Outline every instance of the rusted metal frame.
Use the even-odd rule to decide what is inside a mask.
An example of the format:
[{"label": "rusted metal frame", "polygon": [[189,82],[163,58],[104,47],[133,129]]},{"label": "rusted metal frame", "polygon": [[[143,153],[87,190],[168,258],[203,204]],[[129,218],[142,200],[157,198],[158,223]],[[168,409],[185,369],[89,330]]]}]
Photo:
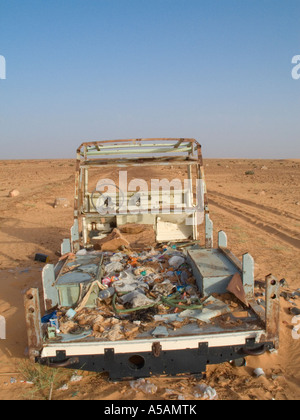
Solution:
[{"label": "rusted metal frame", "polygon": [[35,358],[38,357],[43,346],[42,330],[41,323],[41,313],[40,308],[39,293],[37,288],[30,288],[25,294],[24,298],[25,318],[27,332],[29,353],[29,357],[31,361],[35,361]]},{"label": "rusted metal frame", "polygon": [[80,165],[81,167],[80,161],[80,157],[78,151],[77,153],[76,165],[75,172],[75,183],[74,202],[74,216],[75,218],[78,214],[79,206],[79,195],[80,187],[79,189],[80,179]]},{"label": "rusted metal frame", "polygon": [[100,146],[104,144],[108,144],[112,143],[116,144],[121,143],[135,144],[140,142],[159,141],[169,141],[171,142],[184,140],[182,141],[187,142],[194,143],[198,144],[198,143],[195,139],[191,138],[144,138],[141,138],[137,139],[126,139],[108,140],[98,141],[84,142],[79,146],[78,150],[85,146]]},{"label": "rusted metal frame", "polygon": [[203,161],[202,150],[201,145],[197,142],[195,140],[196,148],[197,152],[198,162],[201,167],[203,167]]},{"label": "rusted metal frame", "polygon": [[212,248],[213,246],[213,223],[209,216],[209,209],[207,191],[206,183],[205,179],[203,161],[201,145],[197,142],[196,143],[196,148],[198,160],[198,179],[201,179],[203,184],[204,208],[205,230],[205,248]]},{"label": "rusted metal frame", "polygon": [[182,138],[175,144],[174,148],[177,148],[185,141],[184,138]]},{"label": "rusted metal frame", "polygon": [[[95,147],[98,151],[101,146],[105,146],[113,143],[116,147],[119,143],[124,147],[127,143],[130,148],[132,145],[136,145],[137,142],[141,143],[142,142],[146,143],[150,141],[155,142],[159,141],[172,142],[176,141],[179,142],[184,142],[189,144],[189,155],[192,151],[194,143],[197,149],[199,143],[194,139],[190,139],[168,138],[148,138],[146,139],[129,139],[111,140],[88,142],[82,143],[77,150],[77,151],[82,159],[87,160],[87,151],[88,153],[87,147]],[[173,143],[173,150],[175,145]]]},{"label": "rusted metal frame", "polygon": [[[162,211],[166,211],[170,210],[170,214],[176,214],[177,210],[181,215],[184,209],[185,212],[189,212],[189,214],[196,214],[197,210],[194,208],[174,208],[173,205],[169,207],[161,207],[157,209],[150,209],[152,212],[156,214],[156,213],[161,215]],[[144,211],[139,210],[141,209],[130,209],[130,211],[128,212],[122,212],[116,211],[116,213],[109,213],[110,216],[118,215],[139,214],[147,214],[149,213],[149,209],[144,209],[146,210]],[[91,211],[85,213],[86,218],[87,217],[94,217],[97,213],[96,209],[93,212]]]},{"label": "rusted metal frame", "polygon": [[[56,273],[53,264],[47,264],[43,269],[42,274],[43,294],[45,311],[49,311],[53,308],[58,304],[58,296],[57,291],[54,286],[54,285],[56,281]],[[61,268],[64,264],[64,260],[60,260],[58,264]]]},{"label": "rusted metal frame", "polygon": [[201,174],[199,178],[203,180],[204,196],[204,207],[205,227],[205,247],[208,248],[212,248],[213,246],[213,223],[211,219],[210,220],[210,215],[208,202],[208,198],[205,180],[203,167],[201,166],[200,165],[200,170]]},{"label": "rusted metal frame", "polygon": [[265,299],[266,309],[266,336],[267,340],[273,341],[276,350],[279,346],[279,339],[280,305],[280,284],[276,277],[270,274],[266,278],[266,295]]},{"label": "rusted metal frame", "polygon": [[177,166],[182,166],[187,164],[194,165],[198,165],[198,160],[186,160],[188,159],[180,160],[168,160],[162,161],[158,159],[154,158],[154,159],[137,162],[137,160],[129,161],[131,160],[125,160],[123,161],[119,160],[113,161],[113,159],[109,159],[106,161],[87,161],[81,164],[81,167],[84,168],[118,167],[124,167],[155,166],[168,166],[172,165]]},{"label": "rusted metal frame", "polygon": [[87,199],[88,189],[88,181],[89,183],[88,174],[88,168],[84,167],[86,168],[82,168],[83,172],[83,180],[82,187],[83,185],[82,198],[82,208],[83,212],[86,212],[88,210],[89,204],[89,200]]},{"label": "rusted metal frame", "polygon": [[155,147],[162,148],[171,147],[175,149],[179,148],[179,146],[184,144],[187,147],[192,148],[192,143],[183,139],[179,140],[181,141],[176,142],[176,140],[171,143],[173,144],[155,142],[149,143],[128,143],[128,142],[116,144],[117,143],[111,144],[113,143],[105,144],[100,144],[89,146],[87,146],[87,152],[91,152],[95,150],[99,151],[103,151],[115,149],[119,149],[136,148],[141,150],[150,148],[151,147]]},{"label": "rusted metal frame", "polygon": [[97,156],[101,155],[105,156],[122,155],[138,155],[147,154],[172,153],[183,153],[185,152],[190,153],[192,150],[190,146],[183,146],[180,148],[174,149],[174,147],[169,147],[166,144],[165,148],[155,146],[150,150],[146,150],[145,151],[146,147],[143,149],[136,149],[122,150],[118,149],[111,151],[113,150],[108,150],[104,153],[100,150],[101,151],[89,150],[85,153],[87,157],[93,156]]},{"label": "rusted metal frame", "polygon": [[[80,247],[79,228],[79,217],[82,212],[82,193],[83,195],[82,186],[82,172],[80,154],[77,149],[77,155],[75,173],[75,182],[74,205],[74,221],[73,225],[71,229],[71,244],[72,252],[78,251]],[[75,235],[75,232],[78,228],[78,235]]]},{"label": "rusted metal frame", "polygon": [[219,249],[226,257],[231,263],[233,263],[236,268],[242,273],[243,271],[243,267],[241,262],[228,248],[224,247],[219,247]]}]

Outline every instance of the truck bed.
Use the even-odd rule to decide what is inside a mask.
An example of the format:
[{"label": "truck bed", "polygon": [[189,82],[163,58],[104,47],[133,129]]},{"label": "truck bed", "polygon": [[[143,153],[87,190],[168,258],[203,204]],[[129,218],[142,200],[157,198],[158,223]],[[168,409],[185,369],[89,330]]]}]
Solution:
[{"label": "truck bed", "polygon": [[[44,346],[57,347],[58,343],[113,343],[118,344],[123,341],[157,340],[162,338],[168,340],[192,337],[203,337],[216,334],[240,333],[255,336],[261,335],[263,331],[262,318],[258,315],[264,312],[263,306],[259,306],[260,313],[242,302],[232,293],[226,290],[233,275],[241,275],[239,268],[219,249],[203,249],[196,245],[179,249],[168,247],[138,253],[120,252],[116,253],[79,251],[79,255],[68,255],[63,262],[56,277],[55,286],[58,292],[59,307],[56,311],[58,326],[55,336],[47,336],[47,322],[44,326]],[[146,304],[138,306],[129,301],[122,304],[122,299],[136,290],[140,290],[147,300]],[[112,279],[110,287],[115,287],[115,295],[102,300],[98,298],[100,291],[109,289],[104,279]],[[179,267],[172,267],[169,262],[176,257],[185,262]],[[130,273],[137,283],[128,283],[130,287],[126,289],[126,277],[124,273]],[[113,270],[107,274],[113,262],[118,270],[122,265],[122,271]],[[82,289],[85,289],[85,303],[82,304]],[[68,316],[68,309],[74,308],[73,316]],[[262,295],[265,291],[261,290],[257,292]],[[91,291],[88,300],[86,295]]]}]

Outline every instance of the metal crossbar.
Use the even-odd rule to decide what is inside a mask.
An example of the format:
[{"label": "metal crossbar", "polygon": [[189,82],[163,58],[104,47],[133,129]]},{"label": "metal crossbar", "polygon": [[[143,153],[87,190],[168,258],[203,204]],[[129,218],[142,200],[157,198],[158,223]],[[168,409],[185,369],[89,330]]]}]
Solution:
[{"label": "metal crossbar", "polygon": [[196,141],[195,139],[173,138],[160,138],[154,139],[147,139],[112,140],[110,140],[95,142],[82,143],[77,151],[80,159],[89,160],[93,157],[98,158],[102,156],[106,158],[110,156],[126,159],[130,159],[130,156],[143,155],[156,155],[162,155],[166,157],[179,156],[185,158],[192,158],[197,150],[201,147]]}]

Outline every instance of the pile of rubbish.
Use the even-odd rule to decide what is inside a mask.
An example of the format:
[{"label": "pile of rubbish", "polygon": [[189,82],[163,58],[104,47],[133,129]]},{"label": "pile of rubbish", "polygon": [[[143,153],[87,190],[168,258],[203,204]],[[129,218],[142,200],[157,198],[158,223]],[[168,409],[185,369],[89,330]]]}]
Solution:
[{"label": "pile of rubbish", "polygon": [[[165,337],[169,335],[170,330],[175,330],[192,321],[200,325],[207,323],[213,318],[231,312],[232,308],[221,300],[213,296],[203,297],[199,293],[191,267],[187,262],[185,254],[174,246],[166,246],[159,249],[152,249],[147,251],[135,252],[125,250],[118,252],[106,252],[92,251],[92,254],[101,257],[101,275],[97,283],[97,297],[94,308],[85,306],[89,290],[75,308],[67,308],[61,307],[45,320],[48,326],[50,321],[50,336],[48,331],[48,338],[69,341],[89,337],[110,341],[133,339],[137,336],[147,332],[153,337]],[[233,303],[235,310],[238,305]],[[84,265],[79,268],[84,271]],[[82,254],[79,250],[81,259]]]}]

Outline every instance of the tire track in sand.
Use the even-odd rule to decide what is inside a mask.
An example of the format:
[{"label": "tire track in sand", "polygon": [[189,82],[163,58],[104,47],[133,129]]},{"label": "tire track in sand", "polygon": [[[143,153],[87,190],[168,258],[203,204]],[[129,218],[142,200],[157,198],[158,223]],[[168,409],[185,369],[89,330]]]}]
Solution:
[{"label": "tire track in sand", "polygon": [[[249,211],[249,208],[254,207],[259,208],[270,214],[279,214],[282,216],[281,212],[274,212],[278,209],[271,208],[271,212],[265,206],[261,206],[248,200],[237,199],[236,197],[230,197],[220,193],[209,191],[210,198],[209,201],[212,205],[217,207],[237,217],[269,234],[286,243],[300,250],[300,233],[279,224],[277,219],[275,222],[265,217],[267,216],[262,217],[256,213]],[[237,207],[235,203],[237,201],[243,205],[242,207]],[[221,204],[218,198],[222,196],[222,202]]]}]

